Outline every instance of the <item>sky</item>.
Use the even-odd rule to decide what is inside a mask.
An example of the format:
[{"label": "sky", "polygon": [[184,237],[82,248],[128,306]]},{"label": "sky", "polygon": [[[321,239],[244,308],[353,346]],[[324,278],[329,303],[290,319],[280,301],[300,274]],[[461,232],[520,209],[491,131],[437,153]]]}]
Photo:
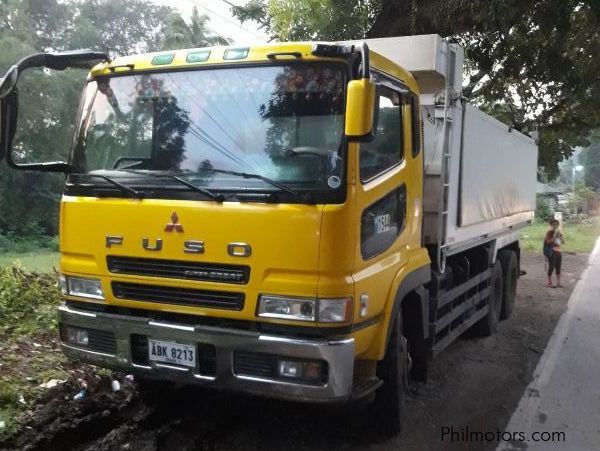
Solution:
[{"label": "sky", "polygon": [[233,44],[253,44],[267,41],[267,35],[261,30],[259,30],[257,24],[253,22],[246,22],[242,25],[232,14],[228,3],[232,3],[236,5],[242,5],[247,2],[244,0],[153,0],[156,4],[169,6],[178,10],[184,18],[188,19],[191,16],[194,5],[198,8],[199,13],[208,15],[210,18],[210,28],[216,31],[221,35],[231,39]]}]

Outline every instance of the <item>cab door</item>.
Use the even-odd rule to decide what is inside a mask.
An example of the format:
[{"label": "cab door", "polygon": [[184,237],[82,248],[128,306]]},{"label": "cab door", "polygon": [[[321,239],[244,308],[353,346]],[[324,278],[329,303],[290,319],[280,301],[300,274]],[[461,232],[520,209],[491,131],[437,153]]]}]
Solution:
[{"label": "cab door", "polygon": [[360,299],[354,322],[376,321],[382,314],[390,293],[393,281],[401,267],[406,264],[411,246],[420,246],[420,227],[415,226],[422,196],[422,180],[419,176],[421,157],[412,150],[412,101],[414,96],[401,82],[374,71],[373,76],[377,85],[377,127],[374,140],[360,144],[356,178],[356,188],[355,233],[358,245],[355,257],[355,296]]}]

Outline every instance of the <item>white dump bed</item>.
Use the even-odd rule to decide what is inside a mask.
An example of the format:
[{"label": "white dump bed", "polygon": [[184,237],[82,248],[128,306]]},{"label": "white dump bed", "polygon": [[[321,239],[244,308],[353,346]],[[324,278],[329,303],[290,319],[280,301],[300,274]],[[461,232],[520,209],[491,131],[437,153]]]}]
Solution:
[{"label": "white dump bed", "polygon": [[424,239],[426,244],[438,247],[444,255],[450,255],[496,237],[500,238],[509,235],[516,239],[515,230],[533,220],[537,169],[537,145],[533,139],[516,131],[472,106],[461,96],[462,82],[463,51],[460,46],[448,43],[436,35],[426,35],[367,40],[370,49],[388,58],[412,73],[420,86],[424,129],[425,174],[424,215]]},{"label": "white dump bed", "polygon": [[532,139],[514,131],[510,131],[506,125],[466,103],[464,114],[460,180],[458,226],[465,227],[492,220],[535,210],[535,204],[537,161],[537,148]]}]

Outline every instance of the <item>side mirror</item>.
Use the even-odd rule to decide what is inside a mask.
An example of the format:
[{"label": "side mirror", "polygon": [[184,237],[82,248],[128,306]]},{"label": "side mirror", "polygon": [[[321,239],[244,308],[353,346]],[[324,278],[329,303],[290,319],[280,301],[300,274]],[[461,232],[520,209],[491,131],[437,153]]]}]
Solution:
[{"label": "side mirror", "polygon": [[371,141],[374,137],[377,108],[375,104],[376,94],[376,88],[370,77],[370,52],[367,43],[363,41],[362,42],[334,44],[328,43],[317,43],[313,45],[312,54],[321,57],[345,57],[349,59],[353,57],[360,58],[351,62],[356,68],[352,75],[358,77],[348,82],[347,88],[345,126],[345,134],[349,141]]},{"label": "side mirror", "polygon": [[[51,146],[65,147],[66,139],[58,139],[56,132],[60,128],[56,118],[66,116],[70,111],[65,102],[73,101],[68,90],[73,89],[72,84],[78,77],[68,76],[62,85],[57,85],[52,77],[52,71],[63,71],[70,68],[86,69],[86,71],[98,63],[109,59],[106,53],[83,50],[79,51],[56,53],[40,53],[31,55],[22,59],[12,66],[0,80],[0,160],[5,156],[9,165],[15,169],[34,170],[48,172],[68,172],[70,168],[68,163],[48,154]],[[20,79],[26,69],[38,68],[37,74],[26,73],[25,81]],[[50,156],[51,161],[43,161],[45,156]]]},{"label": "side mirror", "polygon": [[345,133],[350,141],[367,141],[372,139],[375,129],[376,115],[375,117],[376,107],[375,103],[376,95],[376,88],[374,83],[368,78],[363,78],[356,80],[352,80],[348,83],[347,90],[345,126]]}]

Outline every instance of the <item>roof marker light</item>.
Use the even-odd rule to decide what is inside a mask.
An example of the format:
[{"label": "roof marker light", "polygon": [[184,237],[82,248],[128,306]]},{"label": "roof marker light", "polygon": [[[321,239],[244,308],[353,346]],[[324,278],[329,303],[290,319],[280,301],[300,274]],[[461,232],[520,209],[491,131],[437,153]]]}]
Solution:
[{"label": "roof marker light", "polygon": [[188,53],[186,58],[186,62],[190,63],[194,63],[203,62],[207,61],[210,56],[211,51],[209,50],[206,50],[202,51],[192,51]]},{"label": "roof marker light", "polygon": [[248,56],[249,50],[248,46],[244,48],[240,48],[230,49],[225,50],[223,58],[225,60],[235,60],[244,59]]},{"label": "roof marker light", "polygon": [[174,53],[168,53],[170,54],[165,54],[157,55],[152,58],[151,63],[153,65],[164,65],[172,63],[172,62],[174,58]]}]

